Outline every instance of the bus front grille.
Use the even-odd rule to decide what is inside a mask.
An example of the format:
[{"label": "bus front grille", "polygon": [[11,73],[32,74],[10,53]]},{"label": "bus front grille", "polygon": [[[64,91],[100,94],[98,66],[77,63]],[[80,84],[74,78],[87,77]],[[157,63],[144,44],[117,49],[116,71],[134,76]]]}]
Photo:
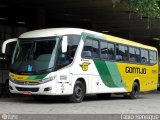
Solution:
[{"label": "bus front grille", "polygon": [[25,88],[17,87],[15,88],[19,91],[29,91],[34,92],[38,92],[39,88]]},{"label": "bus front grille", "polygon": [[42,83],[40,81],[36,82],[28,82],[20,81],[16,81],[14,80],[13,82],[20,85],[26,85],[27,82],[27,85],[38,85]]}]

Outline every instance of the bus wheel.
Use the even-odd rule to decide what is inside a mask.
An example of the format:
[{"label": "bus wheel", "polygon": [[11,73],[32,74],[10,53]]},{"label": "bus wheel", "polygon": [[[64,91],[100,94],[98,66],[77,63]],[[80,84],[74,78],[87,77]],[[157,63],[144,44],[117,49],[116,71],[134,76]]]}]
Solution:
[{"label": "bus wheel", "polygon": [[136,82],[135,81],[132,87],[132,92],[128,93],[130,94],[124,97],[126,97],[131,99],[135,99],[138,98],[140,92],[140,88],[138,83]]},{"label": "bus wheel", "polygon": [[101,94],[96,94],[97,98],[100,99],[107,99],[111,97],[111,93],[103,93]]},{"label": "bus wheel", "polygon": [[78,103],[82,102],[83,99],[85,94],[85,88],[84,84],[80,81],[76,81],[73,91],[73,93],[70,97],[69,95],[69,101],[73,103]]}]

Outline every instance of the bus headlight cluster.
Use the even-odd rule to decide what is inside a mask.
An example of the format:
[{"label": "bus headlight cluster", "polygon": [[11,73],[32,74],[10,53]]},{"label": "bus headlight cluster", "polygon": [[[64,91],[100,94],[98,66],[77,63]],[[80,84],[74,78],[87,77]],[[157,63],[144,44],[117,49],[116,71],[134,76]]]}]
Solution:
[{"label": "bus headlight cluster", "polygon": [[55,80],[56,76],[52,76],[42,79],[42,81],[43,83],[48,82],[54,80]]}]

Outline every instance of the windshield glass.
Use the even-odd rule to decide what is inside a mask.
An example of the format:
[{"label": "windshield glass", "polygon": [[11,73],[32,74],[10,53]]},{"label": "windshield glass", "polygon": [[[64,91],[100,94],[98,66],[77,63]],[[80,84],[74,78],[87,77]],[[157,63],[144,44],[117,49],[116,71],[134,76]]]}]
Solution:
[{"label": "windshield glass", "polygon": [[55,60],[55,55],[57,47],[58,42],[60,38],[58,37],[51,37],[49,38],[24,38],[20,38],[18,41],[14,51],[12,60],[11,71],[15,71],[21,74],[39,74],[45,72],[49,72],[53,69]]}]

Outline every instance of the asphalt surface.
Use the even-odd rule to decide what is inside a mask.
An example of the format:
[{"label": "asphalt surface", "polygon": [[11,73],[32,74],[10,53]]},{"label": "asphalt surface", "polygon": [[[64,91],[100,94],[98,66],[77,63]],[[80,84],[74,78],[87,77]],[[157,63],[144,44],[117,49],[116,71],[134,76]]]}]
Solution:
[{"label": "asphalt surface", "polygon": [[46,100],[42,102],[37,102],[33,100],[31,96],[16,95],[8,96],[2,96],[0,99],[0,114],[5,114],[3,113],[12,114],[127,114],[131,113],[138,114],[160,114],[160,92],[152,92],[150,93],[141,93],[140,97],[138,99],[132,100],[123,98],[123,96],[119,95],[114,95],[109,99],[105,100],[101,99],[97,99],[97,97],[93,95],[94,96],[87,96],[82,103],[70,103],[65,99],[67,98],[59,97],[50,97]]}]

